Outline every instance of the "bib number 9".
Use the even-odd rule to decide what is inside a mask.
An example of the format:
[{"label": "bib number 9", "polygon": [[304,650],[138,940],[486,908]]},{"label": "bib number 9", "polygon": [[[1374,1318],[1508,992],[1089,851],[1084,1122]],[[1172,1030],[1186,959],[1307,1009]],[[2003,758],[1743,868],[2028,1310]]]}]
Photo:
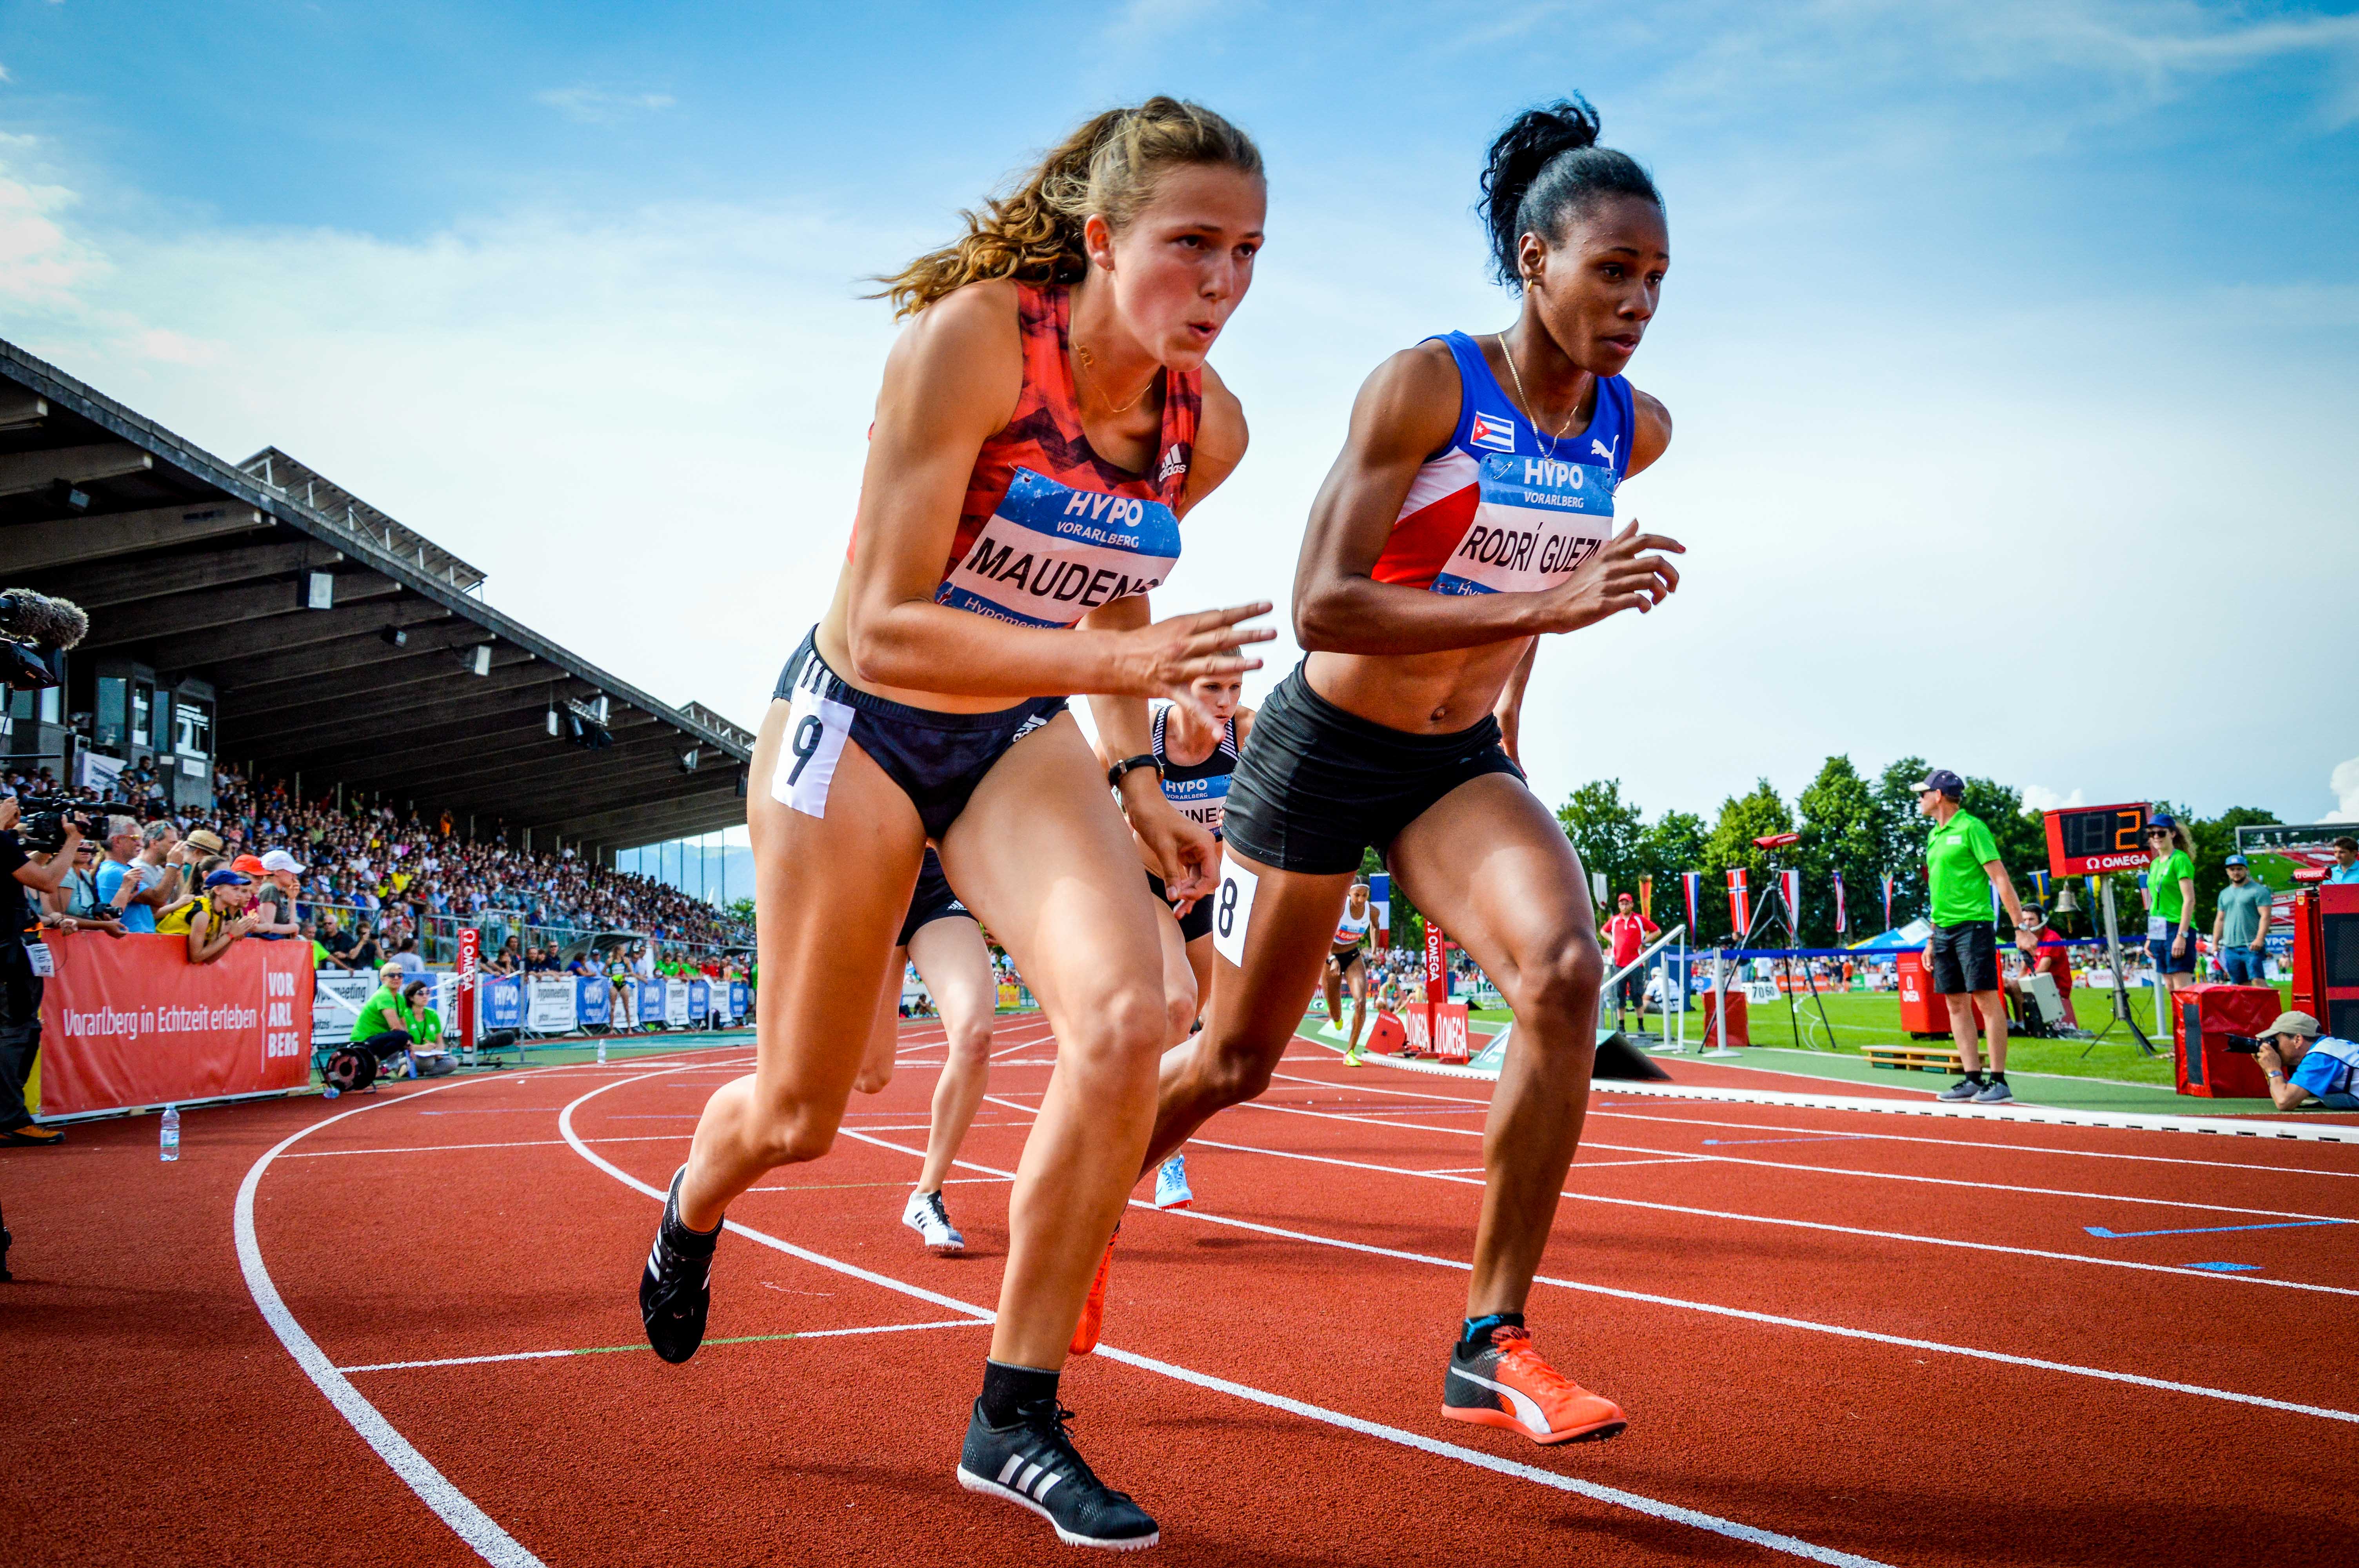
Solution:
[{"label": "bib number 9", "polygon": [[823,818],[830,786],[855,711],[848,705],[826,697],[817,687],[825,672],[814,658],[809,665],[809,674],[795,685],[787,727],[770,784],[772,798],[807,815]]}]

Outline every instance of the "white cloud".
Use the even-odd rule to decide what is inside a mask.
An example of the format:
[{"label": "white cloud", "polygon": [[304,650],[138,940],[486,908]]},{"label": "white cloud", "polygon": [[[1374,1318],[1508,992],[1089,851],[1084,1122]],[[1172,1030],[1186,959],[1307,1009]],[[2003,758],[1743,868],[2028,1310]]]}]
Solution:
[{"label": "white cloud", "polygon": [[2337,799],[2337,808],[2327,814],[2326,821],[2359,821],[2359,758],[2354,758],[2336,764],[2331,776],[2330,787]]},{"label": "white cloud", "polygon": [[676,100],[669,94],[658,92],[619,93],[583,85],[548,90],[534,94],[534,102],[556,109],[569,118],[586,124],[611,124],[631,114],[660,111],[674,106]]},{"label": "white cloud", "polygon": [[2026,810],[2042,812],[2080,807],[2086,804],[2082,789],[2075,788],[2067,795],[2043,785],[2034,784],[2022,786],[2022,805]]}]

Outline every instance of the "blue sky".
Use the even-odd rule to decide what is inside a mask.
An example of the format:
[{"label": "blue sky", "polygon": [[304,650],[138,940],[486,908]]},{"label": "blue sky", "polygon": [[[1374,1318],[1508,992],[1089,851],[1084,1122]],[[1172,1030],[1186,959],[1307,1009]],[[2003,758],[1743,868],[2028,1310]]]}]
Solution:
[{"label": "blue sky", "polygon": [[891,323],[857,283],[943,235],[953,215],[1088,111],[1158,90],[1201,98],[1257,134],[1272,168],[1271,240],[1256,288],[1216,352],[1256,430],[1245,468],[1191,524],[1163,610],[1285,594],[1305,505],[1335,450],[1353,386],[1384,354],[1431,330],[1504,326],[1513,307],[1484,277],[1471,204],[1482,147],[1514,108],[1577,87],[1669,194],[1675,258],[1662,313],[1630,375],[1672,407],[1679,436],[1662,466],[1624,491],[1625,507],[1689,543],[1688,588],[1661,612],[1550,643],[1534,684],[1526,744],[1544,796],[1611,774],[1647,806],[1707,809],[1764,773],[1791,795],[1832,751],[1872,767],[1909,752],[2088,802],[2158,795],[2310,819],[2359,807],[2359,698],[2349,621],[2302,604],[2316,584],[2339,599],[2359,567],[2359,18],[2347,8],[2097,4],[1289,5],[1173,0],[1106,6],[0,3],[0,331],[233,459],[275,441],[489,571],[495,601],[661,695],[756,719],[779,662],[823,604],[855,494],[861,438]]}]

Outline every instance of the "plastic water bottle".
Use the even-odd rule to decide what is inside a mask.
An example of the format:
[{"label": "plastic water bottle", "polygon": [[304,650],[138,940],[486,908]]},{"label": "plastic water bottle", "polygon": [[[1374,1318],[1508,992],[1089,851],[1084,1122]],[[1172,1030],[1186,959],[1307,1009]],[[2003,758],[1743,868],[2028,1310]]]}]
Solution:
[{"label": "plastic water bottle", "polygon": [[603,1065],[608,1061],[608,1053],[607,1041],[603,1036],[597,1041],[596,1053],[596,1060],[598,1064]]},{"label": "plastic water bottle", "polygon": [[321,1090],[321,1096],[324,1099],[332,1100],[340,1097],[341,1091],[334,1084],[326,1084]]},{"label": "plastic water bottle", "polygon": [[180,1137],[180,1119],[176,1105],[168,1105],[162,1116],[159,1141],[159,1158],[165,1162],[176,1162],[179,1157]]}]

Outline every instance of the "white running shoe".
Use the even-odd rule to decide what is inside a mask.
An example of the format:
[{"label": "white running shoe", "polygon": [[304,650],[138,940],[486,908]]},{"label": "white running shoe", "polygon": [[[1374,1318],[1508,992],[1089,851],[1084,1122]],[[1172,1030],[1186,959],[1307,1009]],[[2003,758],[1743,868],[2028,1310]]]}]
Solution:
[{"label": "white running shoe", "polygon": [[1184,1154],[1175,1153],[1158,1168],[1154,1205],[1159,1210],[1188,1207],[1192,1202],[1192,1194],[1186,1177]]},{"label": "white running shoe", "polygon": [[929,1193],[913,1193],[907,1203],[902,1218],[904,1224],[919,1233],[926,1249],[939,1256],[962,1253],[964,1246],[962,1235],[949,1223],[940,1191]]}]

